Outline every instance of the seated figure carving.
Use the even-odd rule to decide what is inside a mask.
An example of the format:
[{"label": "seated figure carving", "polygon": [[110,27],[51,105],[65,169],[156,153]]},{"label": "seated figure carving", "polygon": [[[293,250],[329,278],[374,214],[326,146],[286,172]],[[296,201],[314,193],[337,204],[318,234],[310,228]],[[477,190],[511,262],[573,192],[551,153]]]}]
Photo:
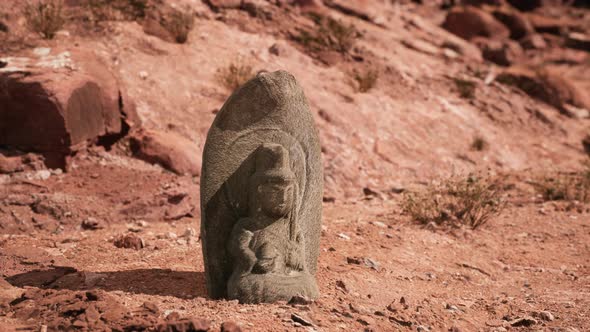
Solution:
[{"label": "seated figure carving", "polygon": [[288,151],[282,145],[265,143],[255,151],[255,173],[250,177],[248,185],[248,216],[238,220],[232,230],[228,247],[234,267],[227,286],[228,297],[246,303],[274,302],[280,300],[288,300],[297,295],[314,298],[319,295],[314,277],[307,271],[305,261],[305,240],[298,222],[297,205],[298,190],[294,173],[290,168]]}]

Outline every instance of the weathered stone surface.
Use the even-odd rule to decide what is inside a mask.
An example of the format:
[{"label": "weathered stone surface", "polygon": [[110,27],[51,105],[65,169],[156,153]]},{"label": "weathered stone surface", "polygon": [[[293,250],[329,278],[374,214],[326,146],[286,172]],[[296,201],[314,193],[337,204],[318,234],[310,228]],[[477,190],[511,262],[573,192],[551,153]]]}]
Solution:
[{"label": "weathered stone surface", "polygon": [[590,110],[590,99],[587,93],[579,88],[566,78],[559,74],[548,70],[535,70],[523,67],[511,67],[498,75],[497,80],[503,83],[515,86],[527,93],[532,97],[547,103],[557,108],[562,112],[566,114],[571,115],[567,104]]},{"label": "weathered stone surface", "polygon": [[505,0],[464,0],[460,3],[467,5],[481,6],[484,5],[501,6],[506,4]]},{"label": "weathered stone surface", "polygon": [[450,32],[465,39],[469,40],[477,36],[495,39],[502,39],[506,38],[510,35],[510,31],[501,23],[494,18],[491,14],[476,7],[470,6],[453,8],[448,14],[442,26]]},{"label": "weathered stone surface", "polygon": [[143,129],[133,133],[130,138],[131,148],[136,157],[151,163],[158,164],[167,169],[181,175],[186,174],[196,176],[200,174],[201,165],[200,150],[197,144],[177,134],[170,132],[164,132],[153,130],[145,130]]},{"label": "weathered stone surface", "polygon": [[156,329],[157,332],[205,332],[210,330],[211,323],[207,320],[201,319],[186,319],[178,321],[173,322],[169,322],[162,324],[158,325]]},{"label": "weathered stone surface", "polygon": [[579,33],[573,32],[569,34],[568,35],[566,41],[566,46],[571,48],[578,49],[585,51],[590,52],[590,35]]},{"label": "weathered stone surface", "polygon": [[280,3],[286,5],[292,5],[298,7],[302,12],[311,13],[321,14],[326,12],[326,8],[321,0],[280,0]]},{"label": "weathered stone surface", "polygon": [[11,173],[23,171],[37,170],[41,170],[45,168],[44,162],[42,157],[36,154],[30,153],[23,154],[23,153],[16,151],[11,151],[0,149],[0,174],[7,173]]},{"label": "weathered stone surface", "polygon": [[466,58],[479,62],[483,60],[480,50],[476,46],[465,40],[443,29],[432,24],[415,14],[402,11],[400,14],[408,23],[425,32],[434,36],[440,36],[437,40],[437,46],[443,48],[447,48],[461,55]]},{"label": "weathered stone surface", "polygon": [[114,245],[119,248],[123,248],[139,250],[145,247],[145,243],[144,242],[141,238],[134,234],[125,234],[127,235],[122,235],[118,237],[114,240]]},{"label": "weathered stone surface", "polygon": [[557,5],[562,4],[563,0],[507,0],[509,4],[522,11],[531,11],[536,9],[537,8],[548,5]]},{"label": "weathered stone surface", "polygon": [[547,43],[545,41],[542,35],[538,34],[531,34],[526,36],[519,41],[523,48],[526,49],[543,49],[547,47]]},{"label": "weathered stone surface", "polygon": [[562,35],[570,30],[575,29],[584,29],[578,25],[580,24],[574,21],[567,18],[557,18],[545,16],[534,13],[526,13],[526,17],[537,32],[542,33],[546,33],[558,35]]},{"label": "weathered stone surface", "polygon": [[[8,64],[0,70],[0,144],[17,148],[24,151],[40,152],[44,155],[47,166],[64,168],[67,156],[87,144],[103,139],[107,140],[125,133],[128,127],[126,112],[134,115],[134,110],[118,87],[117,81],[91,54],[62,52],[57,55],[42,55],[37,58],[5,58],[1,60]],[[84,68],[77,65],[78,60],[84,63]]]},{"label": "weathered stone surface", "polygon": [[495,18],[506,26],[510,31],[510,38],[515,39],[520,39],[530,34],[533,34],[535,31],[532,25],[526,16],[517,11],[504,8],[503,7],[494,10],[493,14]]},{"label": "weathered stone surface", "polygon": [[206,0],[207,4],[214,9],[218,9],[225,8],[227,9],[238,8],[242,5],[242,0]]},{"label": "weathered stone surface", "polygon": [[221,326],[221,332],[242,332],[242,330],[240,326],[234,322],[228,321],[229,322],[224,322]]},{"label": "weathered stone surface", "polygon": [[144,32],[147,34],[155,36],[165,41],[173,43],[184,43],[187,41],[189,32],[192,30],[193,21],[192,17],[193,13],[190,9],[185,7],[179,8],[164,2],[154,6],[150,6],[146,12],[146,16],[142,24]]},{"label": "weathered stone surface", "polygon": [[324,0],[325,5],[340,11],[348,15],[354,16],[366,21],[377,24],[383,23],[385,19],[381,17],[379,11],[375,9],[375,7],[371,0]]},{"label": "weathered stone surface", "polygon": [[582,145],[586,153],[590,158],[590,134],[589,134],[585,136],[582,141]]},{"label": "weathered stone surface", "polygon": [[523,49],[517,42],[510,40],[506,40],[502,41],[477,38],[474,41],[482,51],[483,58],[487,60],[502,66],[508,66],[518,61],[519,58],[523,56]]},{"label": "weathered stone surface", "polygon": [[321,211],[323,180],[320,144],[311,113],[303,91],[292,75],[283,70],[272,73],[261,73],[234,92],[217,115],[209,131],[204,151],[201,181],[201,231],[208,292],[212,298],[228,297],[245,302],[270,302],[289,299],[296,295],[314,298],[318,296],[314,275],[316,271],[321,229]]}]

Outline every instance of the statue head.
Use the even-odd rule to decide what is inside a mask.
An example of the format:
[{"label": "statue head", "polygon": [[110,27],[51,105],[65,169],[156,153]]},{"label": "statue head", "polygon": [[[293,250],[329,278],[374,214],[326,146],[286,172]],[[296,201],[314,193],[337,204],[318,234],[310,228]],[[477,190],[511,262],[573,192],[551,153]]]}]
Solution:
[{"label": "statue head", "polygon": [[276,218],[284,217],[292,211],[295,205],[296,189],[295,175],[290,168],[289,157],[288,151],[281,145],[270,143],[264,143],[255,151],[255,172],[250,179],[249,196],[250,211],[252,216],[263,214],[269,217]]}]

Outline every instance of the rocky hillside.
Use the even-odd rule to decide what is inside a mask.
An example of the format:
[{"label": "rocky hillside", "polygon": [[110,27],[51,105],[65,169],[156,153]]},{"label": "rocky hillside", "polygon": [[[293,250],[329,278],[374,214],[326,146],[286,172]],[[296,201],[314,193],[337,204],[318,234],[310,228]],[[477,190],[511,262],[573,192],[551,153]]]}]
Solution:
[{"label": "rocky hillside", "polygon": [[[222,77],[232,65],[253,76],[256,71],[285,69],[293,73],[304,87],[319,125],[324,149],[327,195],[336,198],[359,196],[365,187],[385,191],[402,185],[410,178],[427,178],[438,172],[456,172],[489,168],[508,170],[573,166],[580,157],[589,101],[588,68],[588,11],[573,7],[525,7],[525,13],[503,2],[474,1],[475,6],[456,6],[446,10],[437,5],[379,1],[274,1],[165,1],[68,1],[62,10],[64,25],[51,40],[44,40],[30,31],[27,18],[9,13],[24,11],[22,1],[2,2],[4,52],[2,78],[10,92],[2,104],[2,143],[29,151],[60,150],[59,158],[72,155],[84,141],[108,146],[131,130],[131,138],[140,127],[162,144],[179,144],[178,149],[199,155],[209,124],[231,90]],[[52,119],[34,119],[39,111],[32,106],[43,102],[30,97],[41,84],[42,93],[57,96],[53,103],[98,104],[91,91],[84,92],[85,97],[73,96],[83,84],[98,84],[105,100],[97,114],[70,115],[60,135],[71,135],[63,147],[50,136],[57,130]],[[191,15],[187,39],[182,45],[172,38],[169,25],[181,25],[183,15]],[[480,153],[469,148],[477,137],[489,142],[489,149]],[[26,119],[14,115],[26,98]],[[192,172],[196,176],[200,161],[191,156]],[[64,161],[54,162],[47,152],[48,166],[65,165]]]}]

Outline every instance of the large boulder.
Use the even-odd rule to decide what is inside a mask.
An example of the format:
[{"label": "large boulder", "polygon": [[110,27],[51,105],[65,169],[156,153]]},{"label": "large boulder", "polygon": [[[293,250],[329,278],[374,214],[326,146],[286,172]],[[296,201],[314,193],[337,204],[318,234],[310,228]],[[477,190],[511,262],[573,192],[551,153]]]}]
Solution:
[{"label": "large boulder", "polygon": [[471,6],[464,6],[462,7],[455,7],[448,13],[443,24],[443,28],[456,35],[464,39],[469,40],[475,37],[484,37],[492,39],[504,39],[509,37],[510,31],[491,14],[479,8]]},{"label": "large boulder", "polygon": [[497,80],[502,83],[517,87],[532,97],[540,100],[555,107],[565,114],[572,115],[570,105],[588,110],[590,110],[590,97],[587,92],[581,89],[565,77],[556,72],[548,70],[535,69],[517,66],[506,69],[505,71],[498,75]]},{"label": "large boulder", "polygon": [[143,129],[135,132],[130,136],[131,148],[136,157],[151,163],[158,164],[167,169],[180,175],[189,175],[196,176],[200,174],[201,166],[201,152],[199,146],[195,143],[177,134],[170,132],[165,132],[154,130],[147,130]]},{"label": "large boulder", "polygon": [[50,49],[35,49],[33,57],[23,58],[5,58],[0,60],[6,64],[0,71],[0,106],[0,144],[21,150],[44,154],[46,166],[65,168],[68,156],[90,143],[110,144],[126,133],[130,125],[138,123],[133,104],[129,102],[114,76],[105,69],[105,65],[89,53],[77,53],[63,52],[52,56]]}]

